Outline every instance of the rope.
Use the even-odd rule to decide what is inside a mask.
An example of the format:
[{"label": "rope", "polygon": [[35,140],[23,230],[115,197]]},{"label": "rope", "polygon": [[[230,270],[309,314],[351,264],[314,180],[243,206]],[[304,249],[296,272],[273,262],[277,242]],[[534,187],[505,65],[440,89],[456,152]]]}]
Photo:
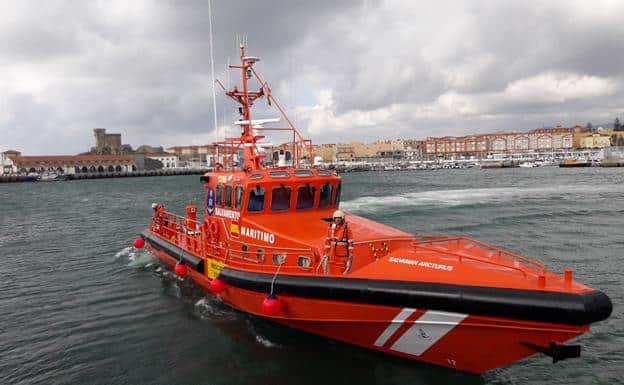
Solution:
[{"label": "rope", "polygon": [[277,269],[272,279],[271,284],[270,292],[270,296],[272,296],[274,292],[274,287],[275,281],[280,270],[282,265],[285,263],[285,257],[284,260],[281,264],[279,264]]}]

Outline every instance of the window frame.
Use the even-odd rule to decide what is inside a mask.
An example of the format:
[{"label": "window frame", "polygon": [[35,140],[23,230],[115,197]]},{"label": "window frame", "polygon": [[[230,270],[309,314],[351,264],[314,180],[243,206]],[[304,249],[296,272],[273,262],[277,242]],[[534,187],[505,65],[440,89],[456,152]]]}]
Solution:
[{"label": "window frame", "polygon": [[[278,187],[273,187],[271,190],[271,199],[269,207],[270,207],[271,212],[287,212],[291,209],[292,203],[292,187],[290,186],[282,185]],[[282,189],[288,190],[288,204],[286,208],[277,210],[273,208],[274,196],[275,191]]]},{"label": "window frame", "polygon": [[[265,211],[266,205],[266,198],[267,194],[265,188],[259,185],[257,185],[252,188],[248,189],[249,190],[247,195],[246,206],[246,212],[249,213],[253,214],[258,213],[262,213]],[[263,192],[262,197],[262,206],[260,210],[250,210],[250,206],[249,203],[253,192],[255,193],[256,188],[260,188]]]},{"label": "window frame", "polygon": [[[326,182],[321,185],[319,191],[319,200],[318,207],[319,209],[323,209],[332,207],[332,203],[334,192],[335,191],[334,184],[330,182]],[[323,187],[326,187],[324,186],[328,186],[330,190],[326,205],[324,206],[321,205],[322,201]]]},{"label": "window frame", "polygon": [[[235,197],[234,202],[234,207],[237,211],[242,209],[244,194],[244,190],[243,186],[239,185],[235,187],[234,192]],[[239,194],[240,191],[240,196]]]},{"label": "window frame", "polygon": [[339,204],[341,199],[341,182],[337,182],[335,190],[333,202],[335,208],[339,208]]},{"label": "window frame", "polygon": [[[230,184],[229,184],[225,186],[225,192],[224,207],[227,207],[232,208],[232,198],[233,186]],[[229,188],[229,193],[228,191]],[[229,199],[229,204],[228,202]]]},{"label": "window frame", "polygon": [[216,191],[215,204],[218,206],[223,206],[223,198],[224,186],[222,183],[218,183],[220,184],[217,184]]},{"label": "window frame", "polygon": [[[316,203],[317,191],[317,187],[312,184],[308,183],[306,184],[302,184],[297,186],[296,193],[295,210],[300,211],[312,210],[312,209],[316,208],[315,203]],[[301,208],[299,206],[300,189],[312,189],[312,199],[311,204],[309,207],[305,207]]]}]

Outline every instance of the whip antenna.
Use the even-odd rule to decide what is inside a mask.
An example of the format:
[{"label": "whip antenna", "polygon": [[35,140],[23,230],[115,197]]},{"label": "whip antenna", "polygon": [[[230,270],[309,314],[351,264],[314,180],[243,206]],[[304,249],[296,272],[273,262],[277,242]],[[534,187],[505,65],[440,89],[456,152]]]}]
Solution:
[{"label": "whip antenna", "polygon": [[[208,0],[209,22],[209,35],[210,43],[209,48],[211,68],[212,87],[213,107],[213,112],[215,135],[215,142],[218,142],[219,138],[217,117],[216,96],[215,74],[214,69],[213,38],[212,13],[212,1]],[[218,144],[216,147],[216,154],[215,165],[218,161]]]}]

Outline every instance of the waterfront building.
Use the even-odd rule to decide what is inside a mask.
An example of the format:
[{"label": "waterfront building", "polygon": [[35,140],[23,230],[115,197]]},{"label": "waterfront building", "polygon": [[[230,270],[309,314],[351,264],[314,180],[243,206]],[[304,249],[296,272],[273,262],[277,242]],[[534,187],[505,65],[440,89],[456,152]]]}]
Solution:
[{"label": "waterfront building", "polygon": [[11,150],[0,153],[0,175],[5,174],[12,174],[17,172],[13,162],[12,157],[20,156],[21,154],[19,151]]},{"label": "waterfront building", "polygon": [[424,152],[424,140],[415,140],[404,140],[403,143],[404,156],[406,160],[421,160]]},{"label": "waterfront building", "polygon": [[584,127],[578,126],[567,128],[558,126],[553,128],[540,128],[527,132],[516,132],[473,135],[457,137],[453,136],[441,137],[428,137],[423,142],[423,155],[427,158],[474,157],[482,158],[495,153],[521,153],[555,151],[571,151],[574,147],[574,134],[587,131]]},{"label": "waterfront building", "polygon": [[86,155],[64,156],[52,155],[22,156],[18,151],[8,151],[1,154],[2,166],[0,169],[1,174],[19,174],[34,173],[53,172],[63,174],[110,172],[125,172],[137,170],[137,164],[133,155]]},{"label": "waterfront building", "polygon": [[348,144],[353,147],[354,157],[358,159],[379,157],[379,154],[390,154],[396,151],[402,151],[404,148],[404,144],[403,140],[380,140],[370,143],[364,143],[355,141]]},{"label": "waterfront building", "polygon": [[180,162],[199,163],[205,162],[208,155],[212,155],[215,150],[215,145],[210,144],[208,145],[200,145],[178,146],[167,148],[166,152],[167,152],[176,156]]},{"label": "waterfront building", "polygon": [[575,148],[583,148],[581,149],[590,148],[604,148],[612,146],[611,139],[611,135],[606,133],[602,133],[594,132],[596,133],[587,132],[585,133],[579,133],[575,135]]},{"label": "waterfront building", "polygon": [[337,144],[336,153],[336,160],[339,161],[354,161],[356,157],[355,154],[354,146],[350,144]]},{"label": "waterfront building", "polygon": [[151,159],[156,160],[162,163],[164,169],[170,169],[178,167],[178,158],[176,155],[164,152],[160,153],[148,153],[144,156]]},{"label": "waterfront building", "polygon": [[336,155],[337,145],[332,143],[333,144],[321,144],[313,145],[313,151],[315,156],[320,156],[324,162],[332,162],[336,161]]}]

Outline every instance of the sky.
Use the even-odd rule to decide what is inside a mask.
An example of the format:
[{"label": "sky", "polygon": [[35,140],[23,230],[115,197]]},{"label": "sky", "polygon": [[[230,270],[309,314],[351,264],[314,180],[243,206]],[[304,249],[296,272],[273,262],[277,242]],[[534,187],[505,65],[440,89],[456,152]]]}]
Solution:
[{"label": "sky", "polygon": [[[228,86],[233,85],[238,73],[227,74],[226,65],[238,61],[238,41],[246,39],[248,54],[262,58],[256,67],[304,136],[321,143],[452,135],[525,130],[546,126],[612,122],[616,116],[624,121],[624,0],[512,1],[384,1],[212,0],[215,76]],[[28,154],[72,154],[87,151],[94,143],[92,128],[100,127],[122,135],[123,142],[136,147],[143,144],[169,146],[211,143],[217,138],[213,121],[208,0],[192,1],[123,0],[59,1],[0,0],[0,151],[15,149]],[[217,90],[217,114],[220,136],[236,133],[237,106]],[[278,112],[258,100],[255,118],[278,117]]]}]

